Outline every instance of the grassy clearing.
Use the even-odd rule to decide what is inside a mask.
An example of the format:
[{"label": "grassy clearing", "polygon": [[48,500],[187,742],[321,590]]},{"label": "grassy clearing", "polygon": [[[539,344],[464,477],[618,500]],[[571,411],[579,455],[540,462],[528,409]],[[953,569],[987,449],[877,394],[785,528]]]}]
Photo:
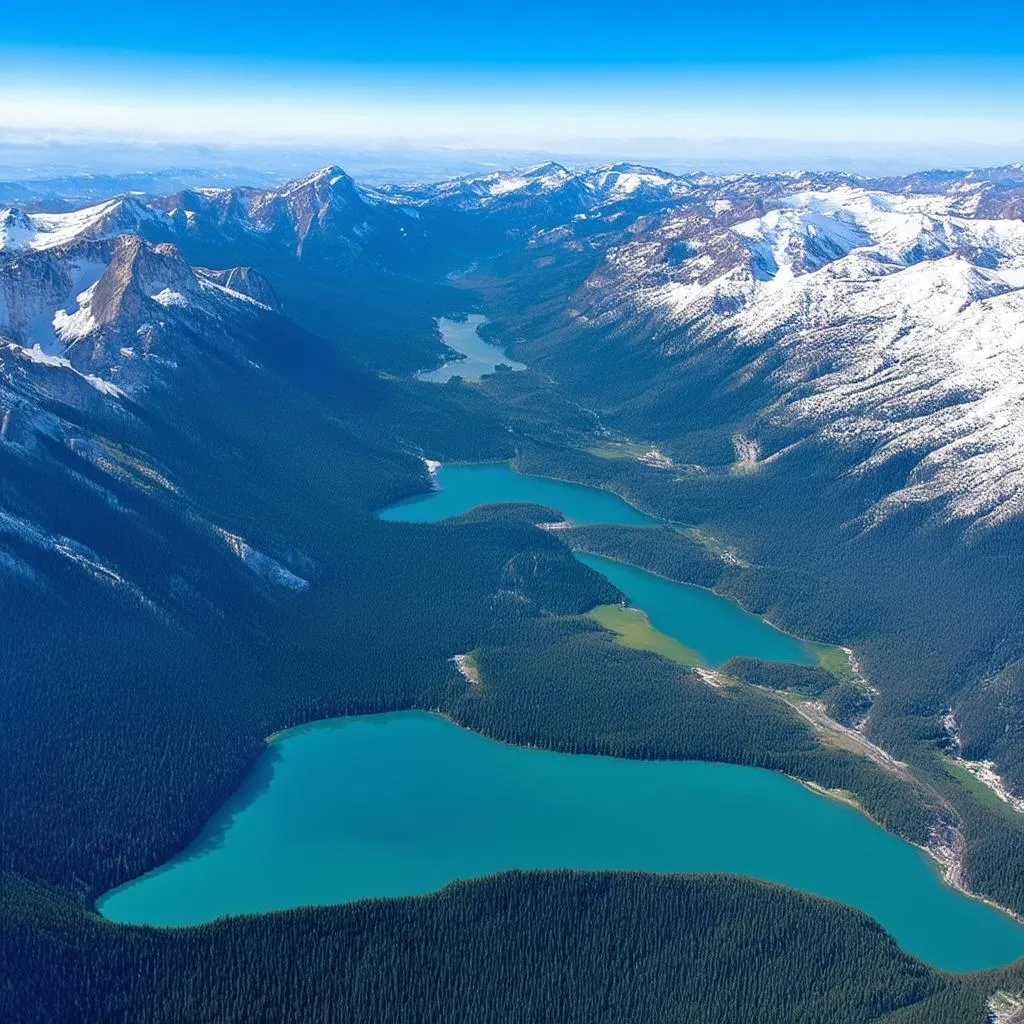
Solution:
[{"label": "grassy clearing", "polygon": [[678,664],[689,667],[703,666],[704,662],[699,653],[654,628],[643,611],[616,604],[601,605],[586,614],[604,628],[616,634],[617,642],[630,649],[650,651]]},{"label": "grassy clearing", "polygon": [[479,685],[481,680],[478,662],[475,653],[471,652],[469,653],[457,655],[452,659],[465,679],[472,684]]},{"label": "grassy clearing", "polygon": [[607,442],[586,448],[587,453],[596,457],[606,459],[635,459],[646,454],[652,446],[633,442]]},{"label": "grassy clearing", "polygon": [[857,677],[846,651],[841,647],[809,641],[805,641],[806,645],[814,654],[820,667],[832,673],[844,681],[855,682]]},{"label": "grassy clearing", "polygon": [[941,754],[941,761],[944,769],[965,787],[978,802],[987,808],[1019,822],[1019,815],[1010,805],[1000,799],[998,795],[964,767],[954,758]]},{"label": "grassy clearing", "polygon": [[694,543],[715,557],[728,564],[743,568],[750,568],[750,563],[743,559],[735,548],[703,529],[695,527],[681,528],[680,532]]}]

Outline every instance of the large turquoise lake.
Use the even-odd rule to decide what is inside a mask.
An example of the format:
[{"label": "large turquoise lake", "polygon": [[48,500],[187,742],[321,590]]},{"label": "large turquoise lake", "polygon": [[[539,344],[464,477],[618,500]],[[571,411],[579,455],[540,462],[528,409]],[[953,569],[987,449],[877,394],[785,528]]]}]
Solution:
[{"label": "large turquoise lake", "polygon": [[479,505],[509,502],[535,503],[559,510],[565,518],[581,525],[605,523],[633,526],[651,526],[661,524],[661,520],[644,514],[611,492],[556,480],[517,473],[508,463],[441,466],[436,472],[437,489],[396,503],[381,511],[379,517],[387,521],[432,522],[462,514]]},{"label": "large turquoise lake", "polygon": [[284,733],[270,748],[250,781],[191,849],[164,868],[110,893],[99,902],[99,910],[113,921],[165,925],[206,923],[220,916],[435,891],[452,880],[477,877],[512,868],[622,869],[667,872],[725,872],[768,880],[857,906],[880,922],[907,951],[943,969],[967,970],[1007,963],[1024,953],[1024,928],[1006,916],[945,886],[924,853],[877,827],[851,807],[820,797],[782,775],[748,767],[698,762],[647,762],[551,752],[503,745],[421,711],[323,722]]},{"label": "large turquoise lake", "polygon": [[[1024,927],[1006,915],[945,885],[930,857],[846,805],[818,795],[782,775],[749,767],[698,762],[647,762],[561,753],[503,745],[423,712],[324,721],[277,736],[246,784],[189,849],[161,868],[104,896],[97,908],[112,921],[169,926],[204,923],[222,916],[432,892],[451,882],[514,868],[560,868],[729,873],[761,879],[844,902],[872,916],[910,953],[942,969],[965,971],[1004,965],[1024,955]],[[668,581],[617,562],[580,554],[580,560],[605,575],[660,627],[716,665],[737,653],[793,662],[813,660],[808,647],[713,593]],[[383,511],[388,520],[437,521],[483,503],[518,500],[552,506],[577,523],[657,523],[610,493],[517,474],[508,466],[451,466],[437,471],[438,490]]]}]

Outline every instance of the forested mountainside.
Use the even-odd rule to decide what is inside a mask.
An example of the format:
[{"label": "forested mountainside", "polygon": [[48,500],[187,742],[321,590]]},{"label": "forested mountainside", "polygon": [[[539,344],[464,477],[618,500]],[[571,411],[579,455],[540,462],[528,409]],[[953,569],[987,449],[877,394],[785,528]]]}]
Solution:
[{"label": "forested mountainside", "polygon": [[[321,1017],[339,1004],[356,1020],[383,997],[417,1020],[437,1019],[436,995],[402,987],[438,968],[428,942],[371,964],[406,916],[454,948],[479,949],[479,926],[508,954],[536,1019],[616,1019],[650,1006],[650,1019],[688,1019],[680,1005],[770,1019],[780,1003],[750,998],[784,959],[795,1020],[871,1020],[916,1006],[933,1021],[981,1020],[994,976],[954,983],[902,957],[873,925],[835,905],[734,881],[511,876],[426,899],[249,919],[180,934],[110,926],[89,910],[95,896],[179,852],[245,777],[271,732],[321,717],[405,708],[433,709],[501,740],[634,757],[699,757],[762,765],[854,794],[879,822],[923,844],[938,825],[966,835],[965,883],[1007,905],[1024,910],[1024,829],[1013,811],[980,799],[943,757],[992,761],[1010,786],[1024,791],[1020,569],[1018,299],[1022,292],[1021,169],[868,182],[840,175],[680,176],[624,165],[581,174],[553,166],[413,188],[364,189],[333,167],[277,189],[197,189],[160,199],[116,198],[73,212],[0,211],[0,683],[5,717],[0,837],[5,995],[21,1019],[171,1020],[191,988],[183,964],[203,964],[201,1019]],[[621,595],[573,559],[566,541],[716,588],[800,634],[852,646],[875,697],[863,731],[915,769],[899,780],[867,758],[823,745],[804,719],[755,684],[728,698],[666,660],[621,647],[581,613]],[[533,471],[611,488],[679,525],[663,545],[628,530],[538,531],[538,517],[498,509],[419,527],[378,522],[377,508],[430,486],[422,460],[516,459]],[[435,317],[471,309],[490,315],[490,332],[533,369],[440,386],[407,379],[444,356]],[[301,969],[272,985],[260,963],[280,949],[310,949],[308,964],[336,963],[352,929],[365,938],[366,955],[321,986]],[[509,988],[480,989],[478,971],[453,971],[444,982],[463,1019],[505,1018]],[[574,992],[590,989],[596,962],[652,964],[649,973],[613,970],[599,1011],[556,984],[534,986],[538,971],[579,959]],[[832,943],[856,933],[859,951],[825,975],[793,943]],[[746,926],[738,903],[795,924],[779,947]],[[448,659],[475,650],[489,685],[475,693]],[[594,934],[605,914],[636,921],[610,952]],[[737,677],[773,686],[770,668],[734,664]],[[685,929],[668,934],[662,900],[674,900]],[[551,945],[569,904],[587,913]],[[713,935],[693,905],[722,906]],[[512,954],[526,919],[537,941]],[[728,948],[730,970],[708,974]],[[865,709],[835,705],[859,723]]]}]

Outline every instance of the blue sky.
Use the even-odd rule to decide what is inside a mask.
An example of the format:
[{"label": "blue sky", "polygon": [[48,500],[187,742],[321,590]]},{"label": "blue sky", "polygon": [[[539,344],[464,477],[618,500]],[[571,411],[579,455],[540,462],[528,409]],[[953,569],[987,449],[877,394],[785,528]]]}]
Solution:
[{"label": "blue sky", "polygon": [[22,0],[4,5],[3,38],[12,46],[66,46],[73,49],[247,57],[386,64],[590,65],[724,64],[844,61],[886,57],[954,55],[1021,57],[1021,6],[1000,0],[973,7],[962,2],[898,0],[885,4],[852,5],[816,0],[786,0],[780,4],[671,0],[522,3],[459,2],[351,4],[308,0],[291,5],[250,0],[218,0],[214,3],[145,4],[135,0],[105,0],[95,5],[57,0],[42,7]]},{"label": "blue sky", "polygon": [[986,4],[897,2],[871,6],[792,0],[778,4],[597,0],[581,3],[330,4],[315,0],[288,5],[254,0],[168,5],[110,0],[96,4],[12,1],[6,5],[0,32],[0,130],[71,137],[82,136],[323,144],[341,140],[374,139],[477,145],[580,148],[599,140],[655,140],[662,144],[715,137],[924,147],[939,142],[983,153],[987,147],[1024,147],[1024,5],[995,0]]}]

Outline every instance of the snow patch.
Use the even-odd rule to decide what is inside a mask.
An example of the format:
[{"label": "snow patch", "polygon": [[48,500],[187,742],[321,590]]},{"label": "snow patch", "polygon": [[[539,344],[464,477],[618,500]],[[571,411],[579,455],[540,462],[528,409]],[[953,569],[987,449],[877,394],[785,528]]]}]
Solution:
[{"label": "snow patch", "polygon": [[154,301],[165,308],[172,307],[186,308],[190,305],[189,300],[185,295],[169,287],[167,287],[151,296]]},{"label": "snow patch", "polygon": [[35,363],[52,367],[71,368],[70,361],[64,357],[45,353],[37,342],[32,348],[28,348],[16,346],[24,357]]},{"label": "snow patch", "polygon": [[112,383],[94,375],[85,375],[84,378],[91,386],[101,393],[110,397],[122,398],[126,395],[121,389]]},{"label": "snow patch", "polygon": [[289,590],[302,591],[309,588],[311,582],[293,573],[278,561],[253,547],[243,538],[220,528],[216,528],[219,535],[225,542],[230,550],[249,568],[257,575]]}]

